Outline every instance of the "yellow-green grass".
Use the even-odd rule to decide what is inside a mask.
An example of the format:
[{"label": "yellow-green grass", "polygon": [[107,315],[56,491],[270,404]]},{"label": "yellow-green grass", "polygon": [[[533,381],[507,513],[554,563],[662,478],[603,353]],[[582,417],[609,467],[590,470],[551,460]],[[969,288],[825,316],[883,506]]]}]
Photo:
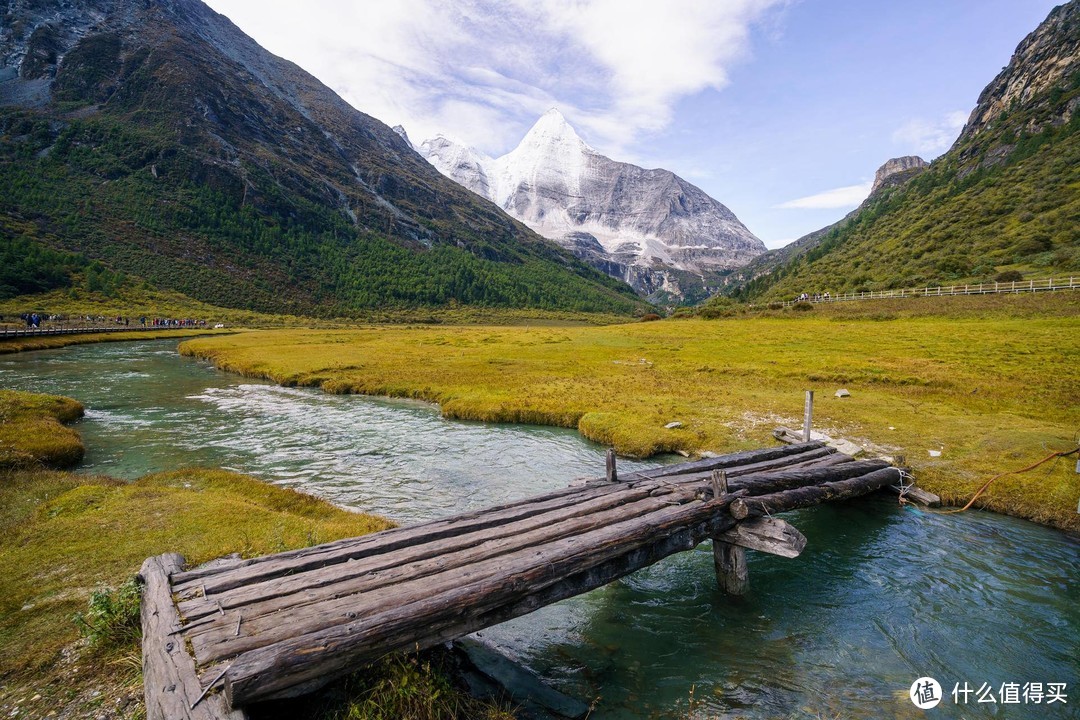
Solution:
[{"label": "yellow-green grass", "polygon": [[85,410],[81,404],[68,398],[0,389],[0,468],[45,466],[52,467],[71,467],[82,459],[85,449],[78,434],[62,424],[80,418]]},{"label": "yellow-green grass", "polygon": [[77,629],[68,618],[85,607],[90,593],[97,587],[116,587],[135,574],[146,557],[165,552],[179,552],[193,565],[236,551],[248,557],[360,535],[392,526],[381,517],[350,512],[314,497],[239,474],[218,470],[192,469],[148,476],[131,483],[48,471],[8,471],[0,476],[0,605],[0,677],[10,673],[34,672],[53,665],[59,652],[77,638]]},{"label": "yellow-green grass", "polygon": [[[1080,423],[1080,318],[1080,294],[1044,298],[1041,311],[1030,299],[991,301],[979,312],[965,302],[956,313],[905,316],[886,303],[875,316],[864,303],[861,317],[844,317],[845,308],[715,320],[690,319],[585,328],[459,327],[376,327],[350,330],[270,331],[186,341],[180,352],[210,359],[220,368],[287,384],[318,386],[330,392],[412,397],[440,403],[446,417],[482,421],[536,423],[578,428],[586,437],[613,446],[621,454],[641,457],[664,451],[725,451],[772,444],[771,431],[777,424],[800,424],[804,389],[816,389],[815,427],[895,455],[904,455],[922,485],[950,502],[966,500],[985,479],[1075,446]],[[1080,481],[1071,462],[1059,461],[1030,474],[1000,478],[980,502],[981,506],[1065,528],[1080,529],[1076,510]],[[832,397],[840,387],[851,391],[848,399]]]}]

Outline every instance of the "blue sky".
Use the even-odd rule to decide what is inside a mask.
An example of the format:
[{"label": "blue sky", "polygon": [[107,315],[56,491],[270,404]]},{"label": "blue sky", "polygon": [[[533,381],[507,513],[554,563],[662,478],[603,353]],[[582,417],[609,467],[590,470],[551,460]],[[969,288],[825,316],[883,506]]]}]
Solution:
[{"label": "blue sky", "polygon": [[441,132],[495,156],[511,150],[544,110],[557,106],[591,146],[615,159],[674,171],[727,205],[771,248],[838,220],[863,198],[878,166],[891,157],[916,153],[929,160],[945,151],[958,134],[980,91],[1006,64],[1016,46],[1058,3],[1041,0],[634,0],[396,0],[309,0],[299,12],[292,0],[209,0],[209,4],[270,50],[306,68],[359,109],[391,125],[403,123],[415,143]]}]

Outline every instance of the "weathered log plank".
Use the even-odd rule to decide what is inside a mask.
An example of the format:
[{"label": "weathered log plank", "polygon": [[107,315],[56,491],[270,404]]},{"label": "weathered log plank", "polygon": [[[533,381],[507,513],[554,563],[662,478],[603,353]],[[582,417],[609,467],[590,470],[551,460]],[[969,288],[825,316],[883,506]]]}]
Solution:
[{"label": "weathered log plank", "polygon": [[[660,467],[640,473],[634,473],[635,479],[649,479],[662,476],[666,473],[677,474],[699,470],[719,469],[797,454],[822,447],[823,443],[814,442],[805,444],[740,452],[703,460]],[[409,531],[433,530],[451,523],[461,525],[477,519],[487,520],[503,511],[512,510],[573,496],[583,490],[579,485],[555,490],[518,501],[513,501],[445,519],[434,520],[384,532],[389,533]],[[239,562],[237,567],[247,567],[286,560],[306,558],[313,553],[329,552],[335,549],[348,548],[356,544],[358,538],[350,538],[272,555],[246,559]],[[218,568],[208,567],[178,573],[174,579],[174,588],[178,593],[198,586],[198,581],[236,568]]]},{"label": "weathered log plank", "polygon": [[[685,503],[704,490],[685,489],[655,498],[647,491],[659,485],[651,482],[625,492],[638,493],[633,502],[602,511],[541,523],[539,527],[476,543],[484,533],[473,534],[459,547],[454,540],[435,542],[417,550],[420,559],[413,562],[392,562],[381,564],[382,556],[279,579],[234,594],[216,595],[210,601],[200,600],[180,605],[203,618],[185,632],[200,663],[210,662],[277,641],[290,634],[312,631],[381,610],[381,604],[397,604],[408,583],[421,583],[419,592],[428,593],[430,583],[449,576],[456,583],[481,578],[504,568],[499,564],[519,550],[540,547],[568,536],[588,545],[589,534],[609,525],[651,524],[654,511],[674,503]],[[773,473],[746,477],[759,492],[784,490],[794,484],[855,476],[882,467],[881,461],[867,461],[823,469]],[[224,608],[238,608],[244,616],[242,633],[234,633],[233,622],[223,614]],[[281,624],[276,615],[287,610],[291,616],[288,625]],[[289,592],[276,592],[281,583]],[[525,557],[520,560],[527,566],[531,558]],[[348,575],[338,582],[338,574]]]},{"label": "weathered log plank", "polygon": [[781,519],[763,517],[738,523],[735,527],[714,538],[714,541],[721,541],[744,548],[788,558],[796,558],[806,546],[806,537],[794,527]]},{"label": "weathered log plank", "polygon": [[493,509],[489,512],[477,512],[398,528],[350,539],[253,559],[244,564],[215,573],[199,576],[185,575],[181,584],[174,587],[178,595],[191,597],[193,592],[205,590],[206,595],[217,594],[239,586],[383,553],[391,552],[417,544],[439,541],[466,532],[484,530],[519,521],[554,509],[570,507],[608,492],[617,492],[621,487],[617,485],[610,488],[570,489]]},{"label": "weathered log plank", "polygon": [[900,480],[900,472],[897,468],[887,467],[861,476],[809,486],[795,488],[772,494],[740,497],[732,501],[729,507],[731,514],[738,519],[769,515],[815,505],[828,501],[839,500],[860,496],[886,487]]},{"label": "weathered log plank", "polygon": [[[367,574],[344,583],[299,591],[264,602],[254,602],[243,607],[244,622],[239,636],[235,634],[227,616],[212,615],[205,626],[196,626],[185,632],[200,663],[211,662],[305,632],[310,632],[353,620],[358,622],[407,601],[426,599],[440,590],[453,589],[467,583],[477,583],[511,569],[529,570],[551,547],[571,548],[582,563],[590,562],[588,549],[596,536],[613,527],[629,535],[648,533],[655,519],[675,502],[690,503],[695,499],[691,492],[678,496],[650,497],[595,514],[571,519],[557,525],[483,543],[451,555],[444,555]],[[288,611],[289,623],[280,623],[280,613]]]},{"label": "weathered log plank", "polygon": [[923,506],[930,507],[940,507],[941,503],[941,498],[937,495],[919,487],[916,485],[910,484],[903,487],[902,496],[905,499]]},{"label": "weathered log plank", "polygon": [[[366,614],[379,611],[379,602],[398,603],[398,591],[404,591],[401,583],[423,581],[425,589],[430,575],[442,577],[459,567],[476,574],[482,563],[527,547],[536,547],[574,534],[587,543],[587,534],[613,522],[624,524],[634,517],[650,523],[649,514],[668,504],[688,501],[693,496],[686,491],[657,498],[647,491],[658,488],[661,481],[653,481],[598,500],[605,504],[627,493],[636,494],[631,503],[602,512],[570,513],[568,517],[542,518],[543,522],[528,526],[512,525],[499,537],[485,541],[483,532],[424,546],[390,556],[351,562],[262,583],[242,591],[215,596],[211,599],[180,603],[187,618],[205,618],[186,633],[201,664],[279,640],[284,634],[315,630],[358,615],[360,606]],[[855,476],[883,466],[882,461],[867,461],[831,468],[769,473],[742,479],[760,492],[773,492],[804,483]],[[232,608],[241,609],[244,619],[243,633],[236,634],[231,622],[216,614]],[[273,615],[288,610],[293,619],[286,628]],[[305,608],[319,603],[318,612],[311,616]],[[482,566],[490,573],[498,568],[490,564]],[[395,592],[375,592],[393,585]],[[407,552],[416,553],[411,562]]]},{"label": "weathered log plank", "polygon": [[[342,594],[353,591],[339,586],[345,581],[396,566],[403,566],[429,557],[452,558],[451,564],[440,566],[440,570],[448,569],[458,562],[468,562],[466,555],[454,559],[453,552],[498,538],[521,536],[538,528],[547,527],[551,533],[562,532],[560,522],[642,499],[647,495],[657,496],[673,491],[672,485],[660,486],[664,479],[643,483],[628,484],[618,493],[603,494],[576,505],[561,507],[543,514],[529,516],[522,520],[472,532],[464,531],[445,540],[422,542],[369,557],[354,557],[345,563],[324,566],[283,577],[260,578],[236,589],[217,592],[210,597],[182,601],[179,606],[183,617],[190,622],[214,613],[310,589],[333,585],[332,594]],[[774,492],[790,485],[798,485],[830,478],[835,479],[861,474],[884,465],[880,460],[867,463],[852,463],[842,471],[814,469],[750,476],[731,484],[734,491],[750,487],[758,487],[758,492]],[[304,602],[314,602],[318,596],[305,596]]]},{"label": "weathered log plank", "polygon": [[[838,450],[825,446],[819,442],[773,449],[790,450],[794,448],[798,452],[790,452],[774,457],[767,453],[763,459],[756,459],[752,462],[724,463],[723,467],[698,467],[703,463],[715,464],[724,458],[716,458],[659,467],[627,474],[622,478],[622,482],[632,482],[662,479],[680,482],[692,478],[708,476],[711,472],[722,469],[727,471],[730,476],[742,475],[776,469],[794,467],[818,458],[822,458],[836,454]],[[586,481],[586,487],[607,485],[606,478],[595,478]]]},{"label": "weathered log plank", "polygon": [[654,478],[732,468],[738,466],[778,459],[824,447],[825,443],[818,441],[774,447],[736,453],[679,464],[659,467],[650,470],[633,473],[633,478]]},{"label": "weathered log plank", "polygon": [[745,490],[750,496],[775,493],[782,490],[812,485],[832,480],[843,479],[864,475],[870,472],[888,467],[886,461],[873,459],[820,466],[814,466],[789,470],[785,469],[734,477],[728,472],[729,491]]},{"label": "weathered log plank", "polygon": [[[174,591],[183,598],[191,598],[203,593],[214,595],[239,586],[349,560],[451,537],[463,532],[482,530],[517,521],[561,507],[569,507],[606,492],[617,492],[638,482],[652,480],[649,471],[624,478],[624,482],[596,487],[576,487],[563,489],[524,500],[450,518],[385,531],[366,536],[244,561],[221,570],[196,571],[179,574],[174,583]],[[798,457],[821,448],[820,442],[741,453],[683,465],[696,466],[703,462],[724,464],[733,468],[756,463],[761,456],[769,460]],[[728,475],[740,474],[739,469],[732,469]],[[777,451],[788,451],[778,456]],[[669,478],[661,474],[658,478]]]},{"label": "weathered log plank", "polygon": [[[414,595],[399,597],[402,603],[359,621],[339,624],[245,652],[235,659],[226,677],[227,692],[234,703],[242,703],[284,692],[293,685],[320,681],[323,674],[331,675],[352,663],[392,647],[426,646],[439,633],[464,633],[480,628],[469,617],[494,612],[502,606],[523,602],[532,594],[572,576],[587,574],[590,570],[690,528],[710,527],[715,534],[729,528],[733,521],[720,519],[727,499],[669,507],[654,513],[651,526],[636,522],[606,526],[590,534],[587,543],[580,537],[570,538],[530,551],[529,566],[515,565],[513,557],[501,558],[504,566],[477,582],[459,583],[450,578]],[[867,475],[811,488],[801,488],[753,498],[736,498],[736,502],[752,500],[759,513],[768,507],[772,513],[813,504],[811,491],[818,490],[816,498],[841,498],[872,491],[894,481],[899,474],[892,468],[873,471]],[[579,544],[590,548],[583,553]]]},{"label": "weathered log plank", "polygon": [[194,661],[185,648],[184,640],[176,631],[180,629],[180,619],[173,602],[170,586],[170,576],[182,568],[183,558],[176,553],[147,558],[139,572],[144,585],[141,607],[144,695],[147,720],[242,720],[247,716],[241,710],[230,710],[222,694],[208,695],[197,703],[204,690],[199,682]]},{"label": "weathered log plank", "polygon": [[[466,533],[443,540],[405,547],[399,550],[314,569],[305,572],[249,584],[214,596],[210,599],[199,598],[178,603],[182,616],[189,622],[218,611],[244,607],[300,592],[333,586],[323,595],[328,596],[357,592],[358,585],[350,585],[349,581],[375,573],[410,566],[414,572],[410,579],[421,579],[423,569],[447,570],[475,559],[475,553],[464,552],[482,546],[493,549],[497,540],[508,540],[502,547],[509,548],[524,543],[561,536],[568,532],[574,532],[577,525],[566,525],[567,521],[587,517],[590,525],[604,518],[622,519],[653,510],[655,502],[643,508],[634,507],[632,503],[651,497],[650,488],[644,487],[599,496],[570,507],[530,517],[512,524]],[[413,564],[436,557],[440,562],[426,564],[423,568]],[[600,514],[613,508],[619,508],[618,513]],[[249,612],[259,614],[253,607]]]},{"label": "weathered log plank", "polygon": [[[794,557],[806,543],[801,534],[781,521],[760,516],[862,494],[899,481],[899,473],[882,461],[855,461],[818,442],[772,448],[625,475],[620,482],[573,487],[482,511],[251,561],[240,561],[200,573],[183,573],[171,566],[173,589],[183,592],[182,609],[192,622],[172,638],[189,640],[206,682],[224,670],[226,695],[234,705],[305,693],[387,652],[431,646],[587,591],[712,537],[718,572],[723,558],[736,592],[746,591],[744,546]],[[726,470],[729,492],[718,497],[711,470]],[[201,690],[193,659],[185,652],[195,689]],[[171,634],[180,627],[180,615],[166,592],[173,614]],[[204,702],[226,703],[213,693]]]},{"label": "weathered log plank", "polygon": [[[696,527],[676,531],[665,538],[558,581],[515,602],[478,614],[465,610],[456,618],[437,627],[429,626],[430,634],[420,641],[406,641],[384,652],[391,652],[424,649],[468,634],[478,628],[489,627],[532,612],[564,599],[595,589],[657,562],[675,553],[692,549],[718,529],[729,526],[731,521],[721,513]],[[287,686],[279,691],[270,691],[258,697],[260,701],[304,695],[351,671],[357,662],[345,662],[333,669],[325,668],[323,674],[300,684]]]},{"label": "weathered log plank", "polygon": [[226,676],[226,692],[233,704],[244,704],[279,693],[295,684],[316,681],[389,649],[428,645],[433,634],[451,631],[463,634],[486,626],[477,623],[477,618],[526,602],[529,597],[572,577],[585,575],[611,561],[640,552],[638,557],[651,557],[660,551],[650,545],[671,549],[670,539],[679,538],[674,547],[686,549],[733,523],[724,511],[726,499],[668,507],[654,513],[654,523],[646,524],[633,522],[606,526],[583,542],[581,538],[568,538],[525,553],[532,557],[528,565],[509,563],[478,582],[458,583],[454,577],[430,586],[428,591],[401,598],[402,603],[361,621],[335,625],[243,653],[234,660]]}]

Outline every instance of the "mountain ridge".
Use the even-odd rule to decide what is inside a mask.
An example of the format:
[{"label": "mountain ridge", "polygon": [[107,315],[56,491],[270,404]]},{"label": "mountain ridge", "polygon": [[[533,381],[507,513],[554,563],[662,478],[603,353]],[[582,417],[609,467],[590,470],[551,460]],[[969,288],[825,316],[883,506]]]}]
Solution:
[{"label": "mountain ridge", "polygon": [[669,170],[645,168],[607,158],[584,142],[557,108],[552,108],[541,116],[512,151],[494,159],[441,135],[421,143],[420,152],[439,170],[481,196],[486,197],[541,234],[557,241],[591,264],[625,280],[644,294],[700,292],[716,274],[743,265],[766,248],[726,207]]},{"label": "mountain ridge", "polygon": [[[0,240],[32,242],[93,260],[209,302],[273,311],[339,313],[375,306],[458,303],[632,312],[642,307],[631,293],[436,172],[392,129],[354,108],[297,65],[267,52],[224,17],[197,0],[13,0],[9,5],[0,39],[0,180],[17,191],[0,199]],[[80,217],[69,217],[71,205],[85,208]],[[151,262],[147,254],[161,255],[167,262]]]}]

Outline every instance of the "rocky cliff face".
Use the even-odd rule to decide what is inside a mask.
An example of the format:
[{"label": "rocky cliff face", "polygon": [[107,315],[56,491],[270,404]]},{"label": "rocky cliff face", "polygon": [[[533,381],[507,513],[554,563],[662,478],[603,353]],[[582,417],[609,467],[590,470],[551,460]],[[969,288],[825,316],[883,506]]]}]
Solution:
[{"label": "rocky cliff face", "polygon": [[886,184],[893,185],[901,183],[928,167],[929,163],[917,156],[905,156],[891,159],[878,168],[871,191],[871,196]]},{"label": "rocky cliff face", "polygon": [[424,142],[419,150],[437,169],[476,193],[491,200],[536,231],[563,244],[588,263],[626,281],[644,295],[662,291],[678,296],[703,292],[710,276],[743,265],[766,249],[727,207],[668,170],[646,169],[607,158],[584,143],[557,109],[543,115],[513,151],[499,158],[490,158],[441,136]]},{"label": "rocky cliff face", "polygon": [[1046,124],[1059,125],[1067,123],[1080,106],[1080,101],[1074,100],[1056,108],[1053,96],[1045,91],[1061,85],[1080,70],[1080,4],[1074,0],[1054,9],[1043,23],[1019,44],[1009,63],[980,94],[977,104],[959,138],[958,143],[976,137],[1012,108],[1023,107],[1031,112],[1036,104],[1046,111],[1029,123],[1025,130],[1031,134],[1039,133]]}]

